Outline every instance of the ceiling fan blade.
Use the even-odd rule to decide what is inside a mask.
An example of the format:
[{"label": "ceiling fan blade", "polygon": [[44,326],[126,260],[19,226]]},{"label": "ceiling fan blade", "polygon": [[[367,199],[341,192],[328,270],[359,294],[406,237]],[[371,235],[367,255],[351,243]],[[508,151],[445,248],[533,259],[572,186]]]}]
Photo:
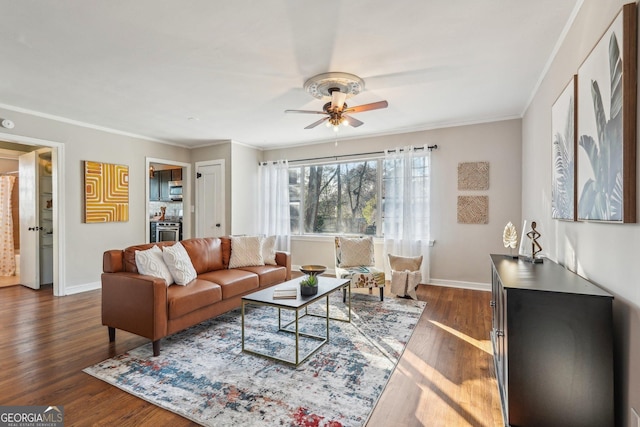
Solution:
[{"label": "ceiling fan blade", "polygon": [[328,120],[329,118],[328,116],[315,122],[305,127],[304,129],[311,129],[315,127]]},{"label": "ceiling fan blade", "polygon": [[351,107],[345,110],[344,113],[354,113],[373,110],[378,109],[385,108],[388,106],[388,102],[385,100],[386,101],[381,101],[373,103],[361,105],[359,106]]},{"label": "ceiling fan blade", "polygon": [[332,95],[331,108],[335,110],[337,108],[338,110],[342,110],[344,103],[346,99],[346,93],[343,93],[338,90],[334,90],[331,94]]},{"label": "ceiling fan blade", "polygon": [[303,110],[285,110],[285,113],[296,113],[315,114],[327,114],[326,112],[322,111]]},{"label": "ceiling fan blade", "polygon": [[358,127],[365,123],[352,117],[344,114],[342,116],[349,125],[353,127]]}]

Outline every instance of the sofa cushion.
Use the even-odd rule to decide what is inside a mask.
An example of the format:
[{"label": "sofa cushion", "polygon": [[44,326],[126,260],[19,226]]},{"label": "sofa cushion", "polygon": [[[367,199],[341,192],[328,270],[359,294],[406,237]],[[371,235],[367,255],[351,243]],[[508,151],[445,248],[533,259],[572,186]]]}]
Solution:
[{"label": "sofa cushion", "polygon": [[197,274],[201,274],[210,271],[219,270],[225,268],[223,264],[221,241],[219,238],[195,238],[191,239],[188,239],[181,242],[189,256]]},{"label": "sofa cushion", "polygon": [[188,254],[180,242],[179,242],[172,246],[163,247],[163,258],[173,277],[176,284],[181,285],[185,285],[196,278],[197,274],[192,264]]},{"label": "sofa cushion", "polygon": [[238,268],[241,270],[248,271],[257,274],[259,278],[259,287],[269,286],[280,283],[286,281],[287,270],[285,267],[279,266],[266,265],[264,266],[250,266]]},{"label": "sofa cushion", "polygon": [[223,265],[225,269],[228,268],[230,259],[231,251],[231,241],[230,237],[221,237],[222,254],[223,260]]},{"label": "sofa cushion", "polygon": [[253,290],[257,290],[259,286],[259,278],[257,274],[251,272],[238,269],[229,269],[227,270],[219,270],[202,274],[198,276],[199,279],[206,280],[219,284],[222,289],[222,298],[227,299]]},{"label": "sofa cushion", "polygon": [[172,275],[164,261],[163,256],[163,252],[156,244],[152,248],[145,250],[135,250],[135,260],[137,268],[140,274],[147,275],[164,279],[168,287],[175,282]]},{"label": "sofa cushion", "polygon": [[262,238],[257,236],[243,236],[239,237],[231,236],[231,252],[229,264],[229,269],[247,266],[264,265],[264,260],[262,254]]},{"label": "sofa cushion", "polygon": [[263,260],[265,265],[277,265],[276,260],[276,251],[275,247],[276,243],[276,235],[263,238],[262,243],[262,252]]},{"label": "sofa cushion", "polygon": [[217,284],[204,280],[195,279],[184,286],[168,286],[167,293],[168,315],[169,319],[175,319],[203,307],[213,304],[222,300],[222,292],[221,287]]}]

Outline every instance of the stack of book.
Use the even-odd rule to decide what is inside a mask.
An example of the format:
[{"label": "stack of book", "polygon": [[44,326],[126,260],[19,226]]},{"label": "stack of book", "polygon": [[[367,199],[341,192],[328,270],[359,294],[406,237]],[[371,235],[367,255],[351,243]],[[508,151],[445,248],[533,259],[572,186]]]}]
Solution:
[{"label": "stack of book", "polygon": [[274,288],[273,293],[273,299],[296,299],[298,294],[297,286],[282,286]]}]

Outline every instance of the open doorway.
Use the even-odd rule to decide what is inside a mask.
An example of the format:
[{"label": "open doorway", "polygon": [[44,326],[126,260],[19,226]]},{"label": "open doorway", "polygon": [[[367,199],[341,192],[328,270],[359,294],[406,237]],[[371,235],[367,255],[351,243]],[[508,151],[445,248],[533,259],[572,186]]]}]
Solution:
[{"label": "open doorway", "polygon": [[[64,276],[64,255],[60,250],[63,240],[63,225],[59,220],[60,205],[56,201],[61,200],[62,178],[58,173],[62,164],[63,148],[62,144],[32,138],[0,133],[0,152],[7,162],[5,166],[11,166],[11,170],[3,169],[4,173],[13,172],[16,177],[12,193],[17,199],[17,215],[11,217],[18,230],[14,235],[14,244],[16,267],[13,277],[3,277],[0,281],[0,286],[4,285],[25,284],[28,280],[36,289],[40,284],[53,286],[53,295],[58,296],[65,295],[62,277]],[[35,194],[34,208],[38,211],[35,218],[26,218],[23,209],[27,198],[22,198],[19,189],[26,179],[33,178],[36,174],[28,171],[22,168],[20,157],[33,152],[37,159],[33,168],[46,170],[48,175],[44,179],[48,185],[43,185],[40,179]],[[29,242],[34,241],[33,245],[25,244],[25,236]],[[40,260],[46,258],[46,265],[41,265]],[[35,277],[29,280],[29,276]]]},{"label": "open doorway", "polygon": [[176,241],[191,237],[191,215],[190,188],[191,164],[164,159],[146,158],[146,168],[149,172],[146,187],[146,197],[147,201],[146,218],[147,242],[152,243],[160,241]]},{"label": "open doorway", "polygon": [[41,285],[53,285],[53,227],[52,149],[38,146],[27,146],[19,144],[4,144],[5,148],[0,149],[0,195],[0,217],[3,229],[3,237],[0,243],[0,286],[7,286],[21,284],[38,290]]}]

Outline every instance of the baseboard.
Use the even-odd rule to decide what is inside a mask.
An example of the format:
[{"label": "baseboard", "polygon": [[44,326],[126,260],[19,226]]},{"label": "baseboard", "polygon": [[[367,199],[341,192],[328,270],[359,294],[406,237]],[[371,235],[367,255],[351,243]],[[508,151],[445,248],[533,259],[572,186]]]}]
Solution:
[{"label": "baseboard", "polygon": [[468,282],[462,281],[457,281],[442,279],[435,279],[433,278],[430,280],[430,284],[439,286],[459,288],[484,291],[491,292],[491,283]]},{"label": "baseboard", "polygon": [[90,291],[101,289],[101,281],[89,283],[73,286],[69,286],[65,287],[65,295],[71,295],[80,293]]}]

